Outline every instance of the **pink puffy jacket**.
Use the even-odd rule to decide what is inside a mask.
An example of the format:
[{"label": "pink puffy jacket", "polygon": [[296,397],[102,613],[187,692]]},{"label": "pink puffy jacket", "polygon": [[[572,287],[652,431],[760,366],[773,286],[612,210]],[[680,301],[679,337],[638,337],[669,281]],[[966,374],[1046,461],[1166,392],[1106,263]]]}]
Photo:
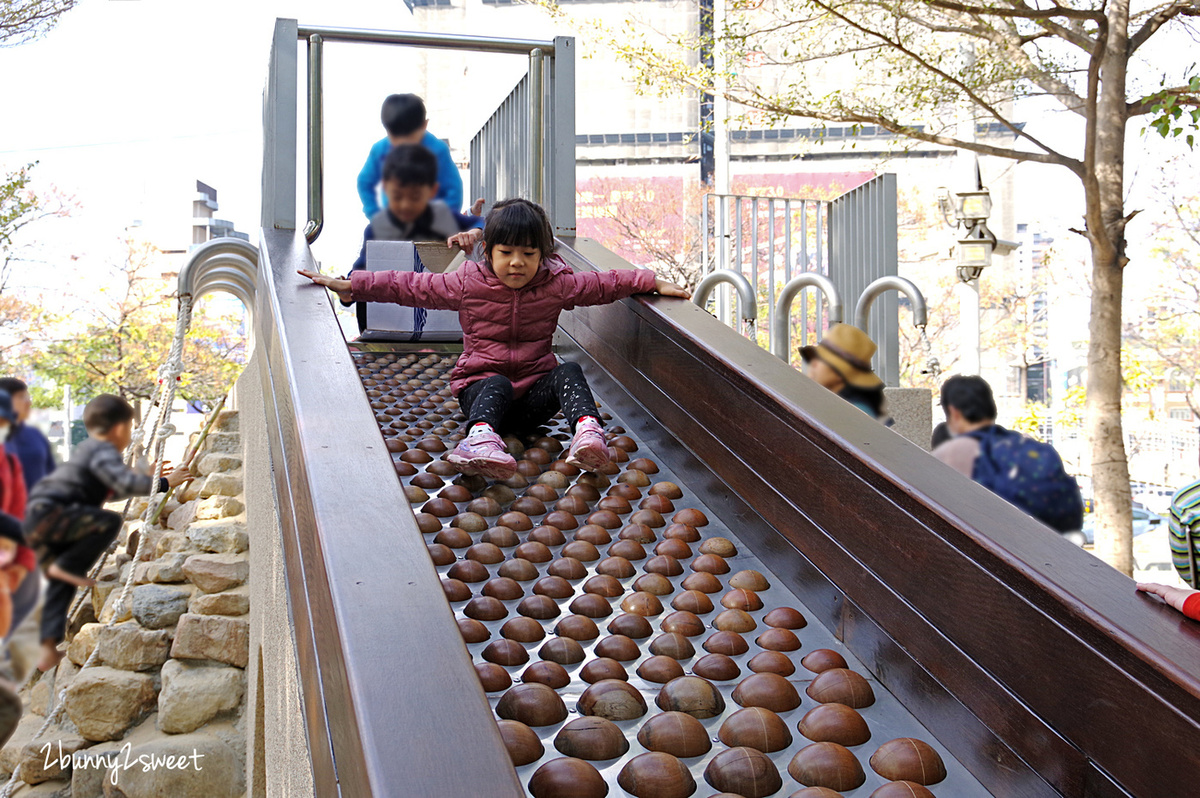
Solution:
[{"label": "pink puffy jacket", "polygon": [[518,291],[504,286],[488,265],[470,260],[451,273],[378,272],[354,271],[350,276],[353,301],[390,302],[429,309],[457,310],[464,336],[464,351],[451,375],[451,389],[456,396],[471,382],[493,375],[501,375],[513,382],[515,398],[524,394],[536,381],[558,365],[550,347],[560,312],[577,306],[607,304],[637,293],[654,292],[657,278],[648,270],[622,270],[576,273],[562,260],[555,256],[543,264],[530,283]]}]

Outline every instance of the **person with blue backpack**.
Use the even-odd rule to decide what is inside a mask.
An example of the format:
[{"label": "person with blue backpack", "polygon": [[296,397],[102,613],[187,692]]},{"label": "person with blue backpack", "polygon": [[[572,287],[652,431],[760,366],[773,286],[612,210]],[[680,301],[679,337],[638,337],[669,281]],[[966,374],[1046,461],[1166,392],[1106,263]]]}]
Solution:
[{"label": "person with blue backpack", "polygon": [[949,430],[953,436],[932,451],[934,456],[1060,533],[1081,530],[1083,520],[1083,504],[1080,489],[1075,479],[1067,474],[1058,453],[1049,445],[996,424],[997,409],[991,387],[979,376],[953,376],[942,385],[941,403]]}]

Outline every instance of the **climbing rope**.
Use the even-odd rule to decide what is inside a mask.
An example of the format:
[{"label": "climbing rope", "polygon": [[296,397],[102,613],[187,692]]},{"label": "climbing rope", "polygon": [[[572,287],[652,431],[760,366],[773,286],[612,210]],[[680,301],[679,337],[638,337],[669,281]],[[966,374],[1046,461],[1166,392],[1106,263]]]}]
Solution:
[{"label": "climbing rope", "polygon": [[[175,333],[167,359],[158,372],[158,383],[152,399],[152,410],[132,435],[130,444],[125,453],[125,463],[130,464],[147,436],[147,427],[152,447],[153,471],[151,493],[143,511],[137,546],[120,594],[113,604],[113,614],[102,626],[110,627],[121,617],[133,585],[134,564],[139,563],[147,541],[149,529],[159,521],[161,507],[154,499],[161,494],[159,488],[163,470],[163,458],[166,441],[177,431],[170,419],[179,377],[183,372],[183,349],[192,314],[192,295],[180,294]],[[30,740],[35,743],[60,716],[63,710],[66,687],[55,696],[52,671],[50,675],[50,701],[43,724]],[[0,798],[10,798],[23,781],[19,778],[21,767],[19,763],[0,793]],[[92,569],[91,578],[95,578],[116,546],[115,541]],[[90,587],[77,595],[69,617],[75,616],[89,592]],[[99,649],[96,645],[80,668],[80,672],[95,663]],[[205,429],[210,429],[221,408],[219,404],[212,412]],[[38,679],[37,669],[26,686],[31,687]],[[124,514],[127,521],[132,499],[126,502]],[[199,439],[192,455],[199,451]],[[159,413],[152,413],[155,405],[159,407]]]}]

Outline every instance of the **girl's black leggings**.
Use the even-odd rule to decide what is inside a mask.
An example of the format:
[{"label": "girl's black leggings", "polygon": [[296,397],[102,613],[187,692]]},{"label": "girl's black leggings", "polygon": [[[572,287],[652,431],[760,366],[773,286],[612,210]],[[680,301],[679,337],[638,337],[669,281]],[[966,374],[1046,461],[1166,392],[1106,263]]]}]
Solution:
[{"label": "girl's black leggings", "polygon": [[462,410],[468,417],[467,429],[477,423],[487,423],[500,434],[529,432],[549,421],[561,409],[573,431],[578,418],[589,415],[599,418],[594,398],[579,365],[566,361],[541,378],[519,399],[513,399],[513,384],[506,377],[495,375],[471,383],[458,395]]}]

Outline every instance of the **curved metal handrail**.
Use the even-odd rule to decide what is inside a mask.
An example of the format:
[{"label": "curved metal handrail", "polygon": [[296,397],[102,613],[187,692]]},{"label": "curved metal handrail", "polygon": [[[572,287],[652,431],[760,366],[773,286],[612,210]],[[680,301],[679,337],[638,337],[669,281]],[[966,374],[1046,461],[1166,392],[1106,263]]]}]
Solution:
[{"label": "curved metal handrail", "polygon": [[813,272],[807,272],[795,276],[783,286],[777,300],[770,338],[773,354],[790,364],[790,307],[795,298],[806,287],[812,287],[821,291],[827,303],[830,325],[842,322],[844,317],[844,307],[837,289],[828,278]]},{"label": "curved metal handrail", "polygon": [[864,331],[868,331],[870,309],[875,299],[889,290],[896,290],[906,295],[911,300],[914,323],[916,327],[925,327],[927,323],[927,306],[924,296],[916,285],[907,279],[894,275],[880,278],[872,282],[866,287],[856,303],[855,312],[855,326]]},{"label": "curved metal handrail", "polygon": [[240,300],[246,308],[249,330],[253,327],[253,312],[258,278],[259,250],[245,240],[230,237],[215,239],[200,245],[193,251],[179,273],[177,280],[177,289],[180,297],[188,296],[194,300],[205,294],[223,292],[231,294]]},{"label": "curved metal handrail", "polygon": [[757,304],[753,287],[745,276],[732,270],[716,270],[703,277],[696,288],[692,299],[694,304],[703,309],[712,292],[718,284],[723,282],[733,285],[737,292],[739,317],[743,320],[752,322],[756,321]]}]

